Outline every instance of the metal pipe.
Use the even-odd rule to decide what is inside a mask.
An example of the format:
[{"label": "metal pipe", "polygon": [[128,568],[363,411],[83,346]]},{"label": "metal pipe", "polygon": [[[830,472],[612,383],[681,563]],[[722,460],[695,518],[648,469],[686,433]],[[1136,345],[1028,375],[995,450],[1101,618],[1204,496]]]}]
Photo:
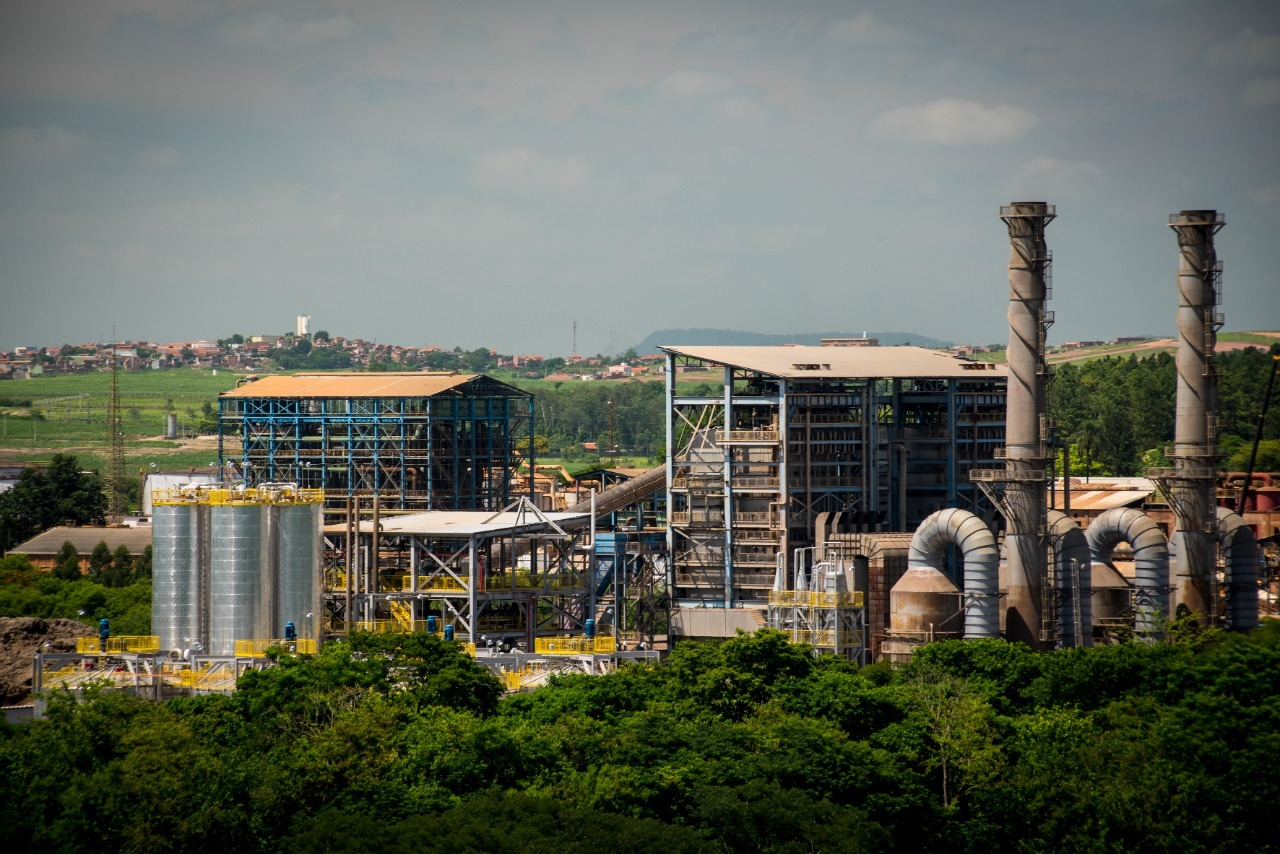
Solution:
[{"label": "metal pipe", "polygon": [[[1064,512],[1049,509],[1047,516],[1050,545],[1056,558],[1059,599],[1058,618],[1061,629],[1060,634],[1061,646],[1065,648],[1091,645],[1093,619],[1091,601],[1092,592],[1090,550],[1086,538],[1076,522]],[[1081,630],[1075,631],[1078,623]]]},{"label": "metal pipe", "polygon": [[1171,497],[1177,525],[1173,546],[1177,609],[1212,616],[1214,600],[1211,582],[1215,571],[1216,505],[1214,491],[1216,438],[1213,427],[1216,407],[1216,377],[1212,362],[1219,317],[1214,311],[1218,301],[1217,282],[1220,271],[1213,238],[1225,224],[1225,218],[1215,210],[1185,210],[1170,217],[1169,224],[1176,234],[1181,254],[1178,275],[1179,305],[1177,315],[1179,343],[1175,359],[1177,374],[1174,469]]},{"label": "metal pipe", "polygon": [[1006,223],[1011,246],[1008,274],[1010,286],[1008,317],[1010,330],[1007,357],[1010,373],[1007,389],[1005,495],[1007,510],[1005,544],[1007,574],[1006,637],[1038,649],[1043,644],[1043,590],[1047,569],[1045,448],[1043,438],[1047,370],[1044,359],[1045,301],[1048,296],[1046,278],[1049,257],[1044,238],[1045,227],[1056,215],[1054,207],[1043,202],[1017,202],[1001,207],[1000,218]]},{"label": "metal pipe", "polygon": [[963,588],[965,619],[965,639],[999,637],[998,606],[998,567],[999,557],[994,534],[980,518],[968,511],[956,508],[947,508],[936,512],[924,520],[914,533],[908,555],[908,570],[933,570],[942,576],[947,545],[957,545],[963,556]]},{"label": "metal pipe", "polygon": [[1165,536],[1157,524],[1142,511],[1132,508],[1113,508],[1100,515],[1090,524],[1085,533],[1093,561],[1112,566],[1112,553],[1116,545],[1122,542],[1128,543],[1134,552],[1135,566],[1134,589],[1134,630],[1140,634],[1155,636],[1159,632],[1161,622],[1168,619],[1169,563],[1169,548]]},{"label": "metal pipe", "polygon": [[1240,631],[1246,631],[1256,627],[1259,622],[1258,589],[1259,565],[1259,551],[1255,533],[1240,515],[1226,508],[1218,507],[1217,514],[1219,544],[1223,552],[1225,568],[1226,593],[1225,614],[1228,628]]}]

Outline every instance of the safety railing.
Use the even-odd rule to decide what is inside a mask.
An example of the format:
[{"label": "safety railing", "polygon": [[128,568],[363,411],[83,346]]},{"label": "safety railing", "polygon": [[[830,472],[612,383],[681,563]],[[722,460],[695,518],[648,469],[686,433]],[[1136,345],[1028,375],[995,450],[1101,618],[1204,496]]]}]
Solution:
[{"label": "safety railing", "polygon": [[235,657],[262,657],[270,647],[279,647],[296,654],[315,654],[317,650],[317,644],[314,638],[298,638],[293,640],[279,639],[249,639],[235,640],[233,647]]},{"label": "safety railing", "polygon": [[[467,588],[462,582],[449,575],[442,574],[440,575],[426,576],[420,575],[417,580],[418,582],[417,591],[439,591],[466,592]],[[401,576],[401,591],[413,591],[412,580],[412,574]]]},{"label": "safety railing", "polygon": [[796,643],[806,643],[815,647],[855,647],[862,646],[864,642],[862,630],[850,629],[836,631],[828,629],[822,630],[792,629],[790,632],[791,640]]},{"label": "safety railing", "polygon": [[545,655],[562,655],[600,653],[613,653],[616,649],[616,642],[612,636],[598,636],[594,638],[588,638],[584,636],[535,637],[534,648],[535,653]]},{"label": "safety railing", "polygon": [[785,591],[770,591],[768,599],[770,605],[778,607],[810,607],[827,608],[850,607],[859,608],[864,606],[865,600],[863,591],[835,592],[783,590]]},{"label": "safety railing", "polygon": [[158,636],[116,636],[107,638],[105,650],[101,646],[100,638],[94,637],[83,637],[77,638],[76,652],[83,654],[140,654],[157,653],[160,649],[160,640]]},{"label": "safety railing", "polygon": [[222,691],[233,691],[236,683],[236,677],[235,673],[222,670],[212,672],[188,670],[180,672],[180,682],[182,686],[199,690]]},{"label": "safety railing", "polygon": [[715,442],[720,443],[777,442],[779,438],[779,432],[775,430],[715,430]]}]

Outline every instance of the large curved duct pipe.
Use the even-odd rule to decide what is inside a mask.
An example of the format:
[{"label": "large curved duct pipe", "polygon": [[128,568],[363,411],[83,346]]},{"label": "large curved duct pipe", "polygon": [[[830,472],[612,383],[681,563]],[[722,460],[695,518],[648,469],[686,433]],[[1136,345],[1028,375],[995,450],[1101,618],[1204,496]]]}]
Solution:
[{"label": "large curved duct pipe", "polygon": [[1218,535],[1224,558],[1227,594],[1225,611],[1228,629],[1247,631],[1257,626],[1259,621],[1258,595],[1259,551],[1255,533],[1238,514],[1226,508],[1219,507],[1217,511]]},{"label": "large curved duct pipe", "polygon": [[1177,526],[1173,545],[1177,607],[1207,615],[1213,614],[1213,578],[1216,562],[1215,537],[1216,518],[1214,489],[1216,441],[1213,428],[1216,404],[1216,377],[1212,364],[1218,318],[1216,313],[1219,267],[1213,236],[1225,225],[1225,218],[1213,210],[1185,210],[1170,217],[1169,224],[1176,234],[1180,255],[1178,275],[1179,304],[1177,315],[1179,342],[1175,360],[1177,372],[1174,471],[1171,494]]},{"label": "large curved duct pipe", "polygon": [[1065,648],[1091,645],[1093,616],[1092,605],[1091,550],[1083,532],[1072,518],[1062,511],[1050,510],[1047,516],[1050,546],[1056,558],[1059,601],[1058,617],[1059,621],[1061,646]]},{"label": "large curved duct pipe", "polygon": [[1142,511],[1131,508],[1114,508],[1103,513],[1090,524],[1085,533],[1093,561],[1111,566],[1113,549],[1121,542],[1128,543],[1134,552],[1135,566],[1134,593],[1134,628],[1139,634],[1154,635],[1160,622],[1168,618],[1169,550],[1165,536],[1157,524]]},{"label": "large curved duct pipe", "polygon": [[1044,238],[1045,227],[1055,216],[1054,208],[1043,202],[1016,202],[1001,208],[999,217],[1006,223],[1011,246],[1008,274],[1010,288],[1008,310],[1009,327],[1006,438],[1004,475],[1006,512],[1005,553],[1007,570],[1006,637],[1039,649],[1043,640],[1043,600],[1048,544],[1043,531],[1046,515],[1046,457],[1043,439],[1047,370],[1044,359],[1045,308],[1049,255]]},{"label": "large curved duct pipe", "polygon": [[908,571],[914,569],[933,570],[942,576],[947,545],[956,545],[964,556],[963,583],[965,618],[965,639],[999,637],[998,602],[998,567],[999,557],[994,534],[978,516],[966,510],[948,508],[936,512],[924,520],[914,533],[908,555]]}]

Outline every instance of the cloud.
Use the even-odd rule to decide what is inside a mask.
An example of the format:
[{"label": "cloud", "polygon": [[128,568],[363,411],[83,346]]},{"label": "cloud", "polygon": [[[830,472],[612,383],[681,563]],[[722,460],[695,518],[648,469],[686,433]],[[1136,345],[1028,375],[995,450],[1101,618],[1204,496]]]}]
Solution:
[{"label": "cloud", "polygon": [[1273,184],[1252,190],[1247,193],[1248,197],[1259,205],[1268,206],[1273,205],[1280,201],[1280,183],[1273,183]]},{"label": "cloud", "polygon": [[765,117],[765,112],[762,106],[753,99],[744,97],[730,97],[717,100],[712,107],[713,113],[718,117],[727,121],[745,124],[757,124],[763,121]]},{"label": "cloud", "polygon": [[836,22],[828,26],[823,33],[826,38],[843,44],[864,46],[871,45],[900,45],[911,41],[909,34],[904,30],[882,23],[869,12],[864,11],[852,18]]},{"label": "cloud", "polygon": [[550,157],[527,147],[514,147],[486,152],[476,156],[473,165],[473,177],[478,187],[489,191],[524,190],[562,190],[577,186],[585,182],[590,172],[589,167],[578,157]]},{"label": "cloud", "polygon": [[1010,141],[1023,135],[1037,124],[1037,117],[1028,111],[1005,104],[989,107],[976,102],[952,98],[942,98],[917,106],[896,108],[883,113],[872,122],[870,129],[874,136],[905,141],[947,144],[970,143],[996,143]]},{"label": "cloud", "polygon": [[659,92],[675,97],[690,98],[701,98],[714,97],[728,92],[736,88],[736,81],[729,75],[717,72],[688,69],[676,69],[657,81],[654,85]]},{"label": "cloud", "polygon": [[224,19],[215,31],[217,38],[226,44],[272,50],[293,49],[346,40],[357,34],[361,25],[344,13],[322,18],[287,19],[276,13],[259,10],[242,14],[236,14]]},{"label": "cloud", "polygon": [[1071,161],[1048,156],[1035,158],[1023,164],[1014,174],[1014,193],[1047,196],[1088,188],[1104,177],[1104,172],[1098,165],[1090,161]]},{"label": "cloud", "polygon": [[139,155],[138,162],[142,169],[153,171],[161,171],[174,165],[178,159],[176,150],[168,146],[157,146],[145,150]]},{"label": "cloud", "polygon": [[87,137],[81,133],[72,132],[58,126],[31,127],[23,126],[0,130],[0,158],[6,162],[28,163],[46,160],[58,155],[79,151],[87,147]]},{"label": "cloud", "polygon": [[1280,103],[1280,77],[1259,77],[1250,81],[1241,91],[1238,98],[1240,105],[1248,107],[1265,107]]},{"label": "cloud", "polygon": [[1264,67],[1280,64],[1280,36],[1260,33],[1250,28],[1245,28],[1233,37],[1213,44],[1206,48],[1204,55],[1205,61],[1208,65],[1225,69],[1246,67]]},{"label": "cloud", "polygon": [[585,51],[581,43],[569,26],[564,17],[558,16],[554,23],[550,34],[537,42],[537,48],[550,54],[566,58],[579,58],[585,56]]}]

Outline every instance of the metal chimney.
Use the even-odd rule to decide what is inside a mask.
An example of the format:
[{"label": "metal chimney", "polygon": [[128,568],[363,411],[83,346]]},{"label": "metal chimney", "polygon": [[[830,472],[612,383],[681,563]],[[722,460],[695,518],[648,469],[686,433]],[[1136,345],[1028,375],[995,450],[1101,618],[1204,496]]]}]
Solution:
[{"label": "metal chimney", "polygon": [[1222,315],[1217,312],[1222,267],[1216,256],[1214,237],[1225,224],[1225,215],[1213,210],[1185,210],[1168,218],[1177,238],[1181,255],[1178,274],[1179,304],[1177,319],[1179,342],[1176,358],[1177,378],[1174,467],[1168,490],[1176,521],[1176,531],[1172,539],[1175,599],[1178,609],[1214,617],[1213,577],[1216,570],[1217,515],[1214,489],[1216,470],[1216,403],[1217,377],[1212,363],[1217,330],[1222,326]]},{"label": "metal chimney", "polygon": [[1039,649],[1048,639],[1043,628],[1048,547],[1045,494],[1047,486],[1045,432],[1046,392],[1045,332],[1053,317],[1045,308],[1050,257],[1044,238],[1045,226],[1056,217],[1055,207],[1042,202],[1016,202],[1000,208],[1000,217],[1007,225],[1011,246],[1008,276],[1010,282],[1008,363],[1010,371],[1007,394],[1005,489],[1007,595],[1005,629],[1007,638]]}]

